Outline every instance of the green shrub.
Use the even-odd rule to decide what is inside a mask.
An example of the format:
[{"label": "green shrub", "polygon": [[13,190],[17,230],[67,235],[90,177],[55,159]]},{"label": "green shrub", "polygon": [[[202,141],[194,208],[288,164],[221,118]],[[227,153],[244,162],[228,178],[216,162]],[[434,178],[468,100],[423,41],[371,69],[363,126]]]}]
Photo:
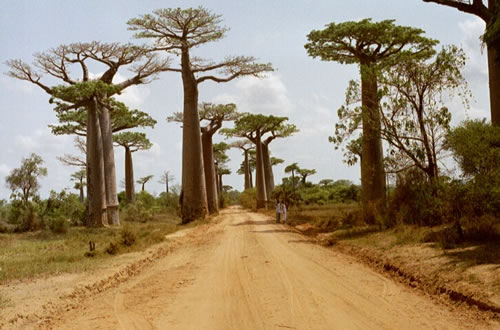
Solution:
[{"label": "green shrub", "polygon": [[57,233],[67,233],[69,225],[67,221],[62,217],[55,217],[57,218],[51,220],[48,224],[49,227],[52,232]]},{"label": "green shrub", "polygon": [[121,243],[126,246],[132,246],[136,241],[136,237],[134,233],[128,228],[124,228],[121,232]]},{"label": "green shrub", "polygon": [[490,242],[500,241],[500,219],[490,215],[485,215],[475,218],[467,218],[462,220],[463,233],[466,240],[473,241],[481,242],[492,241]]},{"label": "green shrub", "polygon": [[398,223],[402,223],[414,225],[427,226],[438,225],[444,223],[448,218],[445,211],[445,202],[443,189],[444,187],[442,183],[432,183],[428,182],[425,176],[421,171],[413,170],[400,177],[389,202],[388,210],[384,220],[385,227],[390,227]]},{"label": "green shrub", "polygon": [[110,242],[107,247],[106,246],[105,252],[111,255],[116,255],[119,251],[119,244],[115,242]]},{"label": "green shrub", "polygon": [[250,188],[252,189],[247,189],[241,193],[240,198],[240,203],[242,207],[253,210],[256,209],[256,189],[254,188]]}]

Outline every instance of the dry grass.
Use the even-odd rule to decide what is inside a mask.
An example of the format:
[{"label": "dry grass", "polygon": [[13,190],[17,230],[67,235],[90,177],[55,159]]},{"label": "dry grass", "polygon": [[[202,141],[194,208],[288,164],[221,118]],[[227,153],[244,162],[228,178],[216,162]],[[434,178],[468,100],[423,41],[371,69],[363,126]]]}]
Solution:
[{"label": "dry grass", "polygon": [[[175,231],[179,228],[179,219],[172,216],[167,216],[152,222],[143,223],[135,222],[122,222],[121,228],[104,228],[96,229],[80,227],[70,227],[66,234],[55,234],[47,230],[32,233],[0,234],[0,283],[15,279],[22,279],[67,272],[79,272],[86,271],[95,267],[113,257],[104,251],[111,242],[121,242],[123,232],[125,228],[135,236],[136,240],[131,246],[121,244],[118,253],[124,253],[142,250],[156,243],[163,241],[166,235]],[[89,241],[95,242],[95,252],[93,257],[84,256],[89,253]]]}]

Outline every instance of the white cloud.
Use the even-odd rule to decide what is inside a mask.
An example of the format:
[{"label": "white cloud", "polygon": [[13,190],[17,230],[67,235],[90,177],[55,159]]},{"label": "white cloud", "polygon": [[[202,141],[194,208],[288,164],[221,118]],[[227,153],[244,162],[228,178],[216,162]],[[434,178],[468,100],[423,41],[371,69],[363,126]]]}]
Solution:
[{"label": "white cloud", "polygon": [[49,129],[39,129],[34,131],[31,135],[17,135],[15,138],[15,147],[25,153],[28,152],[36,152],[34,153],[43,152],[53,154],[62,154],[66,150],[68,145],[72,147],[73,145],[73,137],[66,135],[60,136],[56,136],[50,133]]},{"label": "white cloud", "polygon": [[0,164],[0,175],[5,176],[9,175],[10,171],[10,168],[5,164]]},{"label": "white cloud", "polygon": [[0,85],[4,86],[9,92],[19,92],[23,94],[33,94],[35,90],[33,84],[28,83],[25,81],[4,76],[3,76],[1,77],[0,78]]},{"label": "white cloud", "polygon": [[464,36],[461,42],[462,46],[468,57],[468,59],[464,73],[468,81],[475,83],[478,82],[482,83],[487,82],[488,78],[487,56],[486,51],[481,44],[480,37],[484,32],[485,28],[485,24],[480,18],[472,18],[459,23],[459,28]]},{"label": "white cloud", "polygon": [[238,81],[235,86],[236,90],[232,93],[228,93],[220,94],[214,98],[213,102],[218,103],[227,103],[231,102],[236,103],[240,112],[262,113],[267,114],[286,115],[294,111],[294,106],[289,98],[287,88],[278,75],[270,74],[265,79],[260,79],[253,77],[245,77]]}]

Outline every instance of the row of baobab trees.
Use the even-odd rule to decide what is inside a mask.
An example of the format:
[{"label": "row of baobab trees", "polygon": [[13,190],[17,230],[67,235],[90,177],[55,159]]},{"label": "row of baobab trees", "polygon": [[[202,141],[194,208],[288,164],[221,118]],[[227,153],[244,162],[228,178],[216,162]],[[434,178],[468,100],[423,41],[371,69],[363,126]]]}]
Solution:
[{"label": "row of baobab trees", "polygon": [[[182,217],[184,222],[204,217],[210,209],[207,193],[206,173],[214,173],[204,166],[198,97],[198,87],[205,81],[224,83],[242,76],[260,77],[273,69],[270,63],[256,63],[254,57],[240,56],[227,57],[219,62],[207,61],[189,54],[192,48],[223,38],[228,29],[221,25],[221,17],[201,7],[194,9],[161,9],[128,21],[129,30],[136,32],[134,37],[154,40],[151,45],[143,46],[128,44],[94,42],[63,45],[35,55],[35,68],[20,60],[8,61],[10,76],[36,84],[50,95],[58,113],[71,113],[82,108],[86,109],[87,185],[89,208],[89,226],[100,226],[106,220],[112,224],[119,224],[112,132],[112,116],[115,108],[113,97],[131,86],[146,83],[162,72],[181,73],[184,93],[183,124],[182,179]],[[385,197],[385,178],[377,94],[377,69],[383,65],[390,65],[405,56],[428,57],[437,41],[423,37],[420,29],[395,26],[391,20],[373,24],[369,19],[360,22],[332,23],[325,30],[310,32],[306,49],[311,56],[343,63],[355,63],[360,66],[361,78],[362,127],[361,178],[364,204],[383,201]],[[423,0],[449,6],[477,15],[487,22],[489,31],[485,35],[488,51],[492,121],[497,125],[499,120],[498,83],[498,35],[495,31],[498,13],[498,0],[489,0],[487,7],[479,0],[468,2],[449,0]],[[258,123],[260,119],[256,116],[251,122],[235,121],[235,128],[227,134],[245,137],[256,145],[258,164],[256,174],[257,202],[260,208],[265,202],[273,184],[266,185],[266,162],[261,161],[266,157],[266,139],[278,137]],[[96,62],[106,67],[105,73],[94,79],[90,79],[89,62]],[[134,75],[121,83],[113,83],[113,79],[124,66],[130,68]],[[43,73],[59,79],[60,85],[50,86],[41,81]],[[171,58],[159,56],[163,53],[180,56],[180,65],[173,67]],[[79,78],[72,77],[69,68],[78,67],[81,73]],[[263,133],[271,134],[263,141]],[[366,40],[367,33],[374,38]]]},{"label": "row of baobab trees", "polygon": [[[50,103],[54,104],[60,123],[51,127],[55,134],[73,134],[85,136],[88,210],[88,226],[101,226],[106,223],[119,225],[119,217],[113,141],[123,146],[126,151],[126,173],[131,167],[131,152],[148,148],[148,141],[138,133],[127,132],[113,138],[113,134],[128,128],[152,126],[156,123],[150,116],[137,110],[130,110],[122,103],[113,98],[130,86],[148,83],[163,71],[181,73],[184,93],[184,108],[182,113],[174,115],[172,119],[182,121],[183,131],[182,172],[182,218],[184,223],[204,216],[210,212],[217,212],[217,199],[214,171],[212,136],[221,127],[222,121],[235,120],[235,129],[226,130],[226,135],[246,137],[257,146],[257,164],[256,174],[259,205],[263,205],[274,185],[269,163],[269,143],[276,138],[287,136],[296,131],[295,126],[283,124],[288,118],[258,115],[237,116],[234,105],[202,105],[199,112],[198,87],[203,81],[226,82],[242,76],[262,77],[264,73],[274,70],[270,64],[256,63],[254,57],[240,56],[227,57],[219,62],[209,62],[190,55],[190,50],[205,43],[221,39],[228,29],[221,26],[221,17],[201,7],[196,9],[161,9],[128,21],[129,30],[136,31],[136,38],[150,38],[154,40],[151,46],[127,44],[94,42],[63,45],[34,55],[34,67],[18,59],[8,61],[10,76],[33,83],[50,95]],[[134,75],[121,83],[114,83],[113,79],[122,68],[128,68]],[[105,66],[105,72],[94,80],[88,68],[96,63]],[[173,66],[171,57],[160,57],[163,52],[180,55],[180,66]],[[59,84],[50,86],[41,80],[45,74],[59,79]],[[77,67],[81,75],[77,78],[69,72]],[[126,188],[132,185],[131,176],[126,174]],[[207,120],[209,124],[202,128],[199,121]],[[270,134],[261,142],[264,133]],[[132,200],[133,196],[126,195],[128,200]],[[247,149],[243,142],[240,148]]]}]

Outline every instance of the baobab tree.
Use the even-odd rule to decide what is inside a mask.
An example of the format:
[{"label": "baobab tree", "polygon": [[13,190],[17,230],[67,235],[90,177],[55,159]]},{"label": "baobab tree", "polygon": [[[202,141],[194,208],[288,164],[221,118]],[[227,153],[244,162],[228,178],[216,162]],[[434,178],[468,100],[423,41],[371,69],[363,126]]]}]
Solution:
[{"label": "baobab tree", "polygon": [[[238,118],[239,115],[236,111],[236,105],[232,103],[228,104],[222,104],[202,103],[199,107],[199,113],[200,121],[205,124],[200,126],[201,132],[205,185],[207,192],[207,198],[208,210],[210,214],[218,212],[216,174],[214,163],[213,140],[214,135],[222,126],[224,121],[233,121]],[[168,121],[184,122],[183,113],[178,112],[171,116],[167,117]]]},{"label": "baobab tree", "polygon": [[500,125],[500,18],[500,0],[488,0],[486,5],[483,0],[470,0],[466,1],[460,0],[422,0],[425,2],[430,2],[454,8],[460,11],[474,15],[482,19],[486,24],[486,31],[482,38],[483,41],[486,45],[487,51],[489,78],[490,103],[491,119],[493,125]]},{"label": "baobab tree", "polygon": [[361,79],[361,94],[362,140],[361,179],[363,191],[362,196],[363,204],[377,204],[381,206],[385,204],[386,186],[381,135],[381,125],[378,95],[377,70],[382,66],[397,63],[398,58],[410,56],[424,58],[430,57],[434,52],[433,47],[438,41],[423,37],[424,30],[408,27],[395,25],[393,20],[386,20],[379,22],[373,22],[369,19],[364,19],[358,22],[331,23],[323,30],[314,30],[307,36],[309,41],[305,46],[309,55],[327,61],[334,61],[344,64],[359,64]]},{"label": "baobab tree", "polygon": [[164,171],[160,178],[159,183],[167,185],[166,186],[166,191],[165,189],[166,195],[168,198],[169,190],[169,183],[174,180],[174,177],[171,173],[170,175],[170,171]]},{"label": "baobab tree", "polygon": [[85,179],[87,174],[86,173],[86,169],[84,168],[80,170],[71,174],[71,180],[75,181],[74,188],[78,190],[79,192],[80,200],[83,204],[85,198],[84,193],[84,187],[86,186],[86,182]]},{"label": "baobab tree", "polygon": [[202,7],[185,9],[159,9],[150,14],[143,15],[128,21],[129,30],[136,31],[135,37],[154,39],[154,48],[159,51],[163,51],[180,56],[180,67],[169,70],[181,73],[184,93],[183,124],[182,185],[183,192],[182,215],[182,222],[186,223],[197,218],[204,218],[207,212],[207,201],[202,154],[200,123],[198,108],[198,87],[202,82],[209,81],[220,83],[227,82],[242,76],[249,76],[262,77],[263,72],[272,71],[272,66],[268,64],[258,64],[253,57],[238,56],[226,58],[219,62],[209,62],[197,57],[191,56],[191,50],[196,47],[223,38],[228,29],[221,25],[221,16],[217,15]]},{"label": "baobab tree", "polygon": [[301,169],[300,168],[296,162],[285,167],[284,172],[287,173],[291,173],[292,177],[292,184],[295,189],[295,184],[296,182],[295,177],[295,173],[299,173],[297,172]]},{"label": "baobab tree", "polygon": [[299,132],[295,125],[291,124],[285,124],[284,122],[289,119],[286,117],[281,117],[269,116],[269,121],[267,131],[269,134],[262,142],[262,153],[264,169],[265,180],[266,186],[266,193],[268,197],[270,197],[275,186],[274,179],[274,175],[272,169],[273,164],[272,163],[270,155],[269,144],[277,138],[281,138],[288,137],[295,133]]},{"label": "baobab tree", "polygon": [[306,183],[306,181],[307,177],[312,175],[316,174],[316,170],[314,169],[298,169],[297,172],[300,176],[301,178],[301,182],[304,186]]},{"label": "baobab tree", "polygon": [[257,208],[263,208],[266,206],[267,196],[263,161],[262,146],[262,135],[268,132],[269,122],[269,117],[261,114],[245,114],[236,120],[235,123],[234,128],[221,130],[222,133],[229,137],[244,137],[251,141],[256,147],[256,184],[255,182],[256,190]]},{"label": "baobab tree", "polygon": [[[231,149],[232,148],[239,148],[243,153],[244,159],[242,163],[242,167],[241,169],[244,176],[244,190],[246,190],[252,188],[251,175],[249,161],[249,151],[254,148],[253,143],[252,145],[251,141],[245,140],[239,140],[230,144]],[[240,174],[240,171],[238,171],[238,174]]]},{"label": "baobab tree", "polygon": [[126,203],[130,204],[135,202],[134,173],[133,170],[133,166],[132,153],[136,152],[140,150],[147,150],[152,147],[152,143],[147,138],[145,133],[133,132],[123,132],[118,134],[113,135],[113,139],[116,145],[124,147],[125,153],[125,189]]},{"label": "baobab tree", "polygon": [[145,190],[145,184],[151,180],[154,176],[152,175],[147,175],[149,176],[142,177],[136,181],[136,183],[141,185],[141,191],[144,192]]},{"label": "baobab tree", "polygon": [[[116,187],[116,180],[110,111],[113,105],[110,98],[131,86],[146,83],[158,73],[169,68],[169,59],[159,60],[149,49],[130,44],[104,43],[94,41],[87,43],[76,43],[60,46],[43,53],[35,54],[35,65],[39,71],[19,59],[6,61],[11,70],[7,73],[12,77],[35,84],[51,96],[50,102],[56,104],[57,111],[69,111],[85,107],[87,111],[87,192],[89,204],[88,226],[104,226],[107,217],[108,223],[119,224],[118,201]],[[118,84],[113,83],[113,79],[123,66],[131,66],[133,76]],[[95,79],[90,79],[89,66],[93,62],[106,66],[106,71]],[[41,81],[43,73],[61,81],[62,85],[50,87]],[[78,78],[71,77],[70,70],[73,66],[80,68],[82,75]]]}]

